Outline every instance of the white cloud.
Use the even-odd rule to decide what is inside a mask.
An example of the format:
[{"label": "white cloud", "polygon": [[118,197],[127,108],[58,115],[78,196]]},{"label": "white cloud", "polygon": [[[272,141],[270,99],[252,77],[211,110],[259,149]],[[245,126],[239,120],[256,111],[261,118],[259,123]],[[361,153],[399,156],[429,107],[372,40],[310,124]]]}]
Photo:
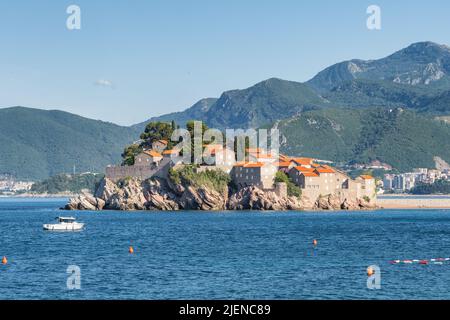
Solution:
[{"label": "white cloud", "polygon": [[95,81],[95,85],[98,86],[105,87],[114,88],[114,84],[110,81],[105,79],[100,79]]}]

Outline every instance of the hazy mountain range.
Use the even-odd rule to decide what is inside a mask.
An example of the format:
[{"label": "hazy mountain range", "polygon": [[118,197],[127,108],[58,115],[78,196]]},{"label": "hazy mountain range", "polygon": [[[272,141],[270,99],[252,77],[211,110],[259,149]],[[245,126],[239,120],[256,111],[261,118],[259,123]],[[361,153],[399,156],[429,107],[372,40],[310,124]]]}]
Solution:
[{"label": "hazy mountain range", "polygon": [[203,120],[212,128],[245,128],[278,125],[284,136],[283,152],[315,156],[341,162],[365,162],[376,160],[386,162],[401,170],[406,170],[418,166],[433,166],[433,156],[439,156],[450,163],[450,126],[435,117],[450,115],[450,48],[430,42],[416,43],[389,56],[378,60],[350,60],[333,65],[320,72],[308,82],[302,83],[273,78],[261,82],[247,89],[224,92],[220,97],[203,99],[183,111],[153,118],[130,127],[124,127],[80,117],[63,112],[20,108],[0,109],[0,141],[5,151],[0,156],[0,173],[11,173],[21,177],[39,178],[61,172],[68,172],[76,164],[80,170],[92,170],[101,171],[107,163],[118,162],[120,154],[126,144],[136,139],[148,121],[173,121],[183,125],[187,120]]}]

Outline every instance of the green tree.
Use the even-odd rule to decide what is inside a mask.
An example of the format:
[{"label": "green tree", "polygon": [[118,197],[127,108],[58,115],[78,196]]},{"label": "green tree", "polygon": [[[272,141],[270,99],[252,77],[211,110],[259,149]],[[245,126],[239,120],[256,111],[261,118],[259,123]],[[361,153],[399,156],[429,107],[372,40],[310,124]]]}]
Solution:
[{"label": "green tree", "polygon": [[281,171],[276,172],[275,181],[277,183],[286,183],[287,187],[288,196],[302,197],[301,196],[302,192],[300,187],[299,187],[293,183],[293,182],[287,174]]},{"label": "green tree", "polygon": [[141,139],[144,140],[143,146],[151,147],[152,143],[158,140],[164,140],[168,141],[168,147],[170,150],[173,146],[171,141],[171,137],[174,130],[173,127],[175,123],[157,122],[150,122],[146,127],[144,132],[140,136]]},{"label": "green tree", "polygon": [[138,144],[134,144],[127,146],[122,154],[123,162],[122,160],[122,165],[126,165],[129,166],[134,165],[135,161],[135,157],[143,150],[142,146]]}]

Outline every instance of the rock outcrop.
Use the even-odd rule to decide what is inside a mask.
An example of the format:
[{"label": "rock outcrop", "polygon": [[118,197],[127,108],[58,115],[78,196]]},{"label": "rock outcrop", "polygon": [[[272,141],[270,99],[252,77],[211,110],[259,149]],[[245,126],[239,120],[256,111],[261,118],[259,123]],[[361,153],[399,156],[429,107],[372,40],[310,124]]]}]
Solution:
[{"label": "rock outcrop", "polygon": [[331,195],[314,200],[289,196],[284,197],[280,196],[274,191],[262,190],[254,186],[245,188],[230,194],[228,189],[220,191],[204,187],[198,187],[191,185],[175,184],[169,180],[157,178],[141,181],[134,178],[116,183],[104,177],[93,196],[85,193],[75,198],[70,199],[69,203],[65,206],[65,210],[120,210],[124,211],[137,210],[171,211],[184,210],[218,211],[225,210],[271,210],[275,211],[296,210],[350,210],[373,209],[374,205],[363,200],[342,199],[337,195]]},{"label": "rock outcrop", "polygon": [[273,210],[277,211],[290,210],[300,210],[304,208],[299,198],[293,197],[279,197],[275,192],[269,191],[264,191],[256,187],[248,187],[241,190],[231,196],[228,202],[227,208],[230,210]]},{"label": "rock outcrop", "polygon": [[318,198],[315,203],[313,209],[318,210],[363,210],[367,209],[367,210],[376,208],[375,202],[368,202],[363,199],[346,199],[342,200],[340,196],[336,194],[332,194],[330,195]]}]

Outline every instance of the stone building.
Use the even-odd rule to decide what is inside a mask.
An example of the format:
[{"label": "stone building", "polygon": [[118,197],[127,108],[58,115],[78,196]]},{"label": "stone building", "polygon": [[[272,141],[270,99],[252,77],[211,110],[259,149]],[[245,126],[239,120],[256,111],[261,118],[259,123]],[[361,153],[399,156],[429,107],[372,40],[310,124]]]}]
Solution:
[{"label": "stone building", "polygon": [[256,186],[263,189],[273,189],[274,187],[275,175],[277,171],[277,167],[272,164],[268,163],[256,162],[248,162],[246,163],[236,163],[231,171],[231,177],[234,183],[240,188],[251,186]]},{"label": "stone building", "polygon": [[[373,177],[366,175],[359,177],[355,180],[352,179],[344,173],[333,168],[327,165],[318,165],[314,163],[303,162],[306,166],[297,166],[290,169],[288,173],[289,176],[294,183],[302,189],[302,194],[310,199],[314,200],[322,196],[326,196],[332,194],[337,194],[343,199],[347,198],[354,199],[361,199],[365,198],[374,199],[376,196],[376,189],[375,180]],[[296,165],[299,161],[295,161]]]},{"label": "stone building", "polygon": [[236,162],[235,157],[235,152],[218,144],[204,145],[203,159],[202,170],[215,169],[219,169],[227,173],[230,173],[232,169]]},{"label": "stone building", "polygon": [[156,150],[154,151],[161,153],[166,149],[168,145],[168,141],[166,140],[157,140],[152,143],[152,150]]},{"label": "stone building", "polygon": [[138,166],[147,166],[158,165],[159,163],[163,158],[163,156],[159,153],[153,150],[147,150],[142,152],[135,157],[135,165]]}]

